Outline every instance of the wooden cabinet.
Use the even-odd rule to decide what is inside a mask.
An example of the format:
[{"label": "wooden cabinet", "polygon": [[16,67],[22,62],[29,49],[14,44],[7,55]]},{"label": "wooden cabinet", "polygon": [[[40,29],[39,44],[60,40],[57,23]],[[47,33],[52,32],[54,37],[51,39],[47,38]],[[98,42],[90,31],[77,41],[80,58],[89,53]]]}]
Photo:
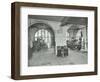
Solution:
[{"label": "wooden cabinet", "polygon": [[68,56],[68,48],[65,46],[57,46],[57,56],[59,57],[63,57]]}]

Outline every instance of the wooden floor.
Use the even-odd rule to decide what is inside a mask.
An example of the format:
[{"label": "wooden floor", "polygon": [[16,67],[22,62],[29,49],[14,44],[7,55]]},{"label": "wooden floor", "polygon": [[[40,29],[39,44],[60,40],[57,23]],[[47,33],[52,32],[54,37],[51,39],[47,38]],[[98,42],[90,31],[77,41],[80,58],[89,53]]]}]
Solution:
[{"label": "wooden floor", "polygon": [[28,62],[28,66],[43,66],[58,65],[68,65],[83,64],[87,64],[87,58],[88,60],[87,53],[82,53],[81,51],[77,51],[68,49],[69,51],[69,55],[65,57],[58,57],[54,54],[54,50],[51,48],[52,49],[42,50],[38,52],[35,52],[33,53],[31,58],[30,58]]}]

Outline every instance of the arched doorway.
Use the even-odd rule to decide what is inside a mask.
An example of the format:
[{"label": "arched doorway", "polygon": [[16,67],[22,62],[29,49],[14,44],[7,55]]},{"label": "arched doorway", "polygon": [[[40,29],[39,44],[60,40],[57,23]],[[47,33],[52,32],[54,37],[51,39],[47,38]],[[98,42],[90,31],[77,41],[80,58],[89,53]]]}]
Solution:
[{"label": "arched doorway", "polygon": [[44,49],[48,49],[46,51],[50,50],[50,49],[53,51],[50,51],[55,53],[55,35],[53,30],[51,26],[47,24],[43,23],[36,23],[32,25],[28,28],[28,48],[29,46],[28,51],[29,59],[32,55],[33,52],[34,54],[37,50],[38,52]]}]

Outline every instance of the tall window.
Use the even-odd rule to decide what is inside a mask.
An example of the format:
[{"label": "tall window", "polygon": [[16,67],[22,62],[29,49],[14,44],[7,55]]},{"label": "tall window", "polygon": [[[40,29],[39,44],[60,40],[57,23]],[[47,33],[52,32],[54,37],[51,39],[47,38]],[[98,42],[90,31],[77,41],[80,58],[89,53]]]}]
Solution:
[{"label": "tall window", "polygon": [[44,29],[42,29],[38,30],[35,34],[35,40],[36,42],[38,38],[42,40],[47,44],[48,48],[50,48],[51,44],[51,35],[49,31],[48,33],[48,31]]}]

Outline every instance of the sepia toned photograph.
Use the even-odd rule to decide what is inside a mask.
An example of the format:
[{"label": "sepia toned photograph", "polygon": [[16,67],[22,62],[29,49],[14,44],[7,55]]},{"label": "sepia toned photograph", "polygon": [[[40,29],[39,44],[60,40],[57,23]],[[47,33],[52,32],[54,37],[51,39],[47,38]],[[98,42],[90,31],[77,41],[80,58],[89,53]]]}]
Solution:
[{"label": "sepia toned photograph", "polygon": [[28,15],[28,66],[46,66],[63,65],[78,65],[87,64],[88,62],[88,18],[86,17],[81,17],[63,16],[55,16],[37,15]]}]

